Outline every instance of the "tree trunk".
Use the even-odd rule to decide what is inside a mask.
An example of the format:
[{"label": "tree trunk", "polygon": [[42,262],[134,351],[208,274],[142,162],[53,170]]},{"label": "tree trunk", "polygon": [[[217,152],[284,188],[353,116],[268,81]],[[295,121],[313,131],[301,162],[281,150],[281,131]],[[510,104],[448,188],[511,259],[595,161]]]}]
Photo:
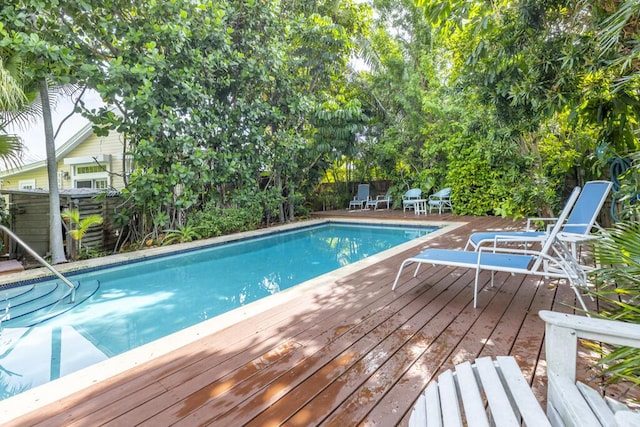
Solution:
[{"label": "tree trunk", "polygon": [[295,212],[295,196],[294,198],[295,187],[293,183],[289,183],[288,188],[288,198],[289,204],[288,202],[289,209],[288,222],[292,221],[294,220]]},{"label": "tree trunk", "polygon": [[[285,221],[285,209],[284,202],[279,203],[279,223],[284,225]],[[281,177],[279,172],[276,172],[275,185],[279,190],[282,193],[283,190]]]},{"label": "tree trunk", "polygon": [[49,202],[50,220],[49,229],[51,260],[52,265],[68,261],[65,256],[64,249],[62,231],[62,222],[60,212],[60,201],[58,188],[57,171],[57,165],[55,153],[55,144],[50,102],[48,94],[48,86],[46,80],[42,80],[39,90],[42,103],[42,107],[44,123],[46,152],[47,158],[47,166],[49,189]]}]

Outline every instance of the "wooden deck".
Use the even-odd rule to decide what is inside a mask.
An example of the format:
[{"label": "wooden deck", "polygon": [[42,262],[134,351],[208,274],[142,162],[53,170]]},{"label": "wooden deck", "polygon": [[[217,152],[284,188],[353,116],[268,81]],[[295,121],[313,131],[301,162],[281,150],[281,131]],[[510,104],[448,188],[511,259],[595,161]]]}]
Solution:
[{"label": "wooden deck", "polygon": [[[542,281],[538,278],[497,274],[495,287],[487,286],[489,272],[483,272],[478,309],[472,308],[474,271],[444,267],[422,267],[417,278],[412,277],[413,269],[407,269],[394,293],[391,286],[401,260],[428,246],[462,248],[471,230],[504,229],[519,225],[499,218],[465,218],[444,214],[425,217],[431,220],[470,221],[466,225],[328,286],[256,316],[180,349],[15,420],[10,425],[98,426],[171,425],[269,426],[274,425],[371,425],[388,426],[405,423],[408,412],[419,393],[438,372],[462,361],[485,355],[515,355],[542,403],[545,398],[543,323],[536,314],[541,308],[570,312],[575,303],[573,293],[568,286]],[[411,213],[384,210],[376,212],[332,212],[325,215],[366,216],[425,220],[424,216],[417,218]]]}]

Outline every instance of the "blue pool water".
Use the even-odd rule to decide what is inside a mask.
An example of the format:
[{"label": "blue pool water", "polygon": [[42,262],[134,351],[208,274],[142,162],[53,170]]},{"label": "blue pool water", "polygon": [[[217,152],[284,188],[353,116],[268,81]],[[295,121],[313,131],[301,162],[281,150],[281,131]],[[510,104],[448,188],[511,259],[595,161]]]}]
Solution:
[{"label": "blue pool water", "polygon": [[[288,288],[431,232],[435,228],[419,227],[360,225],[331,223],[208,247],[68,276],[73,281],[79,283],[78,296],[87,299],[69,311],[30,327],[30,322],[38,322],[39,318],[34,314],[11,319],[2,323],[3,330],[0,334],[0,397],[4,398],[150,342],[200,322]],[[50,280],[35,284],[35,290],[43,294],[57,284]],[[16,300],[9,308],[17,317],[21,308]],[[81,291],[88,286],[91,292],[83,297]],[[34,363],[34,353],[42,359]]]}]

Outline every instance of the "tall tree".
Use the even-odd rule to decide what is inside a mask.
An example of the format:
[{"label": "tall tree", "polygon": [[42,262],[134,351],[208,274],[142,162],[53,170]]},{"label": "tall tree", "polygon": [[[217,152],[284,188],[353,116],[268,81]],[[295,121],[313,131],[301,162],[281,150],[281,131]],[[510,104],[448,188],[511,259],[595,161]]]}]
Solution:
[{"label": "tall tree", "polygon": [[[63,244],[58,189],[53,126],[51,120],[51,107],[49,95],[49,80],[54,80],[57,85],[63,85],[69,83],[70,70],[75,58],[61,36],[64,32],[55,30],[60,27],[55,8],[56,3],[48,4],[27,0],[11,4],[0,11],[0,20],[4,25],[0,27],[0,34],[3,40],[2,57],[18,57],[24,65],[22,69],[22,86],[28,88],[27,93],[37,93],[38,95],[31,98],[32,102],[24,105],[23,110],[17,112],[20,117],[28,116],[35,111],[41,111],[45,127],[45,143],[47,155],[50,217],[50,251],[53,264],[66,261]],[[40,108],[33,109],[34,102]],[[48,39],[39,35],[48,35]]]},{"label": "tall tree", "polygon": [[354,40],[366,32],[370,10],[364,5],[348,0],[334,0],[325,2],[283,2],[279,16],[280,21],[291,28],[280,41],[283,47],[283,65],[272,86],[268,88],[269,102],[281,113],[273,117],[269,126],[275,131],[271,134],[270,152],[273,188],[285,196],[279,207],[280,222],[293,219],[296,205],[300,199],[298,191],[314,187],[320,170],[328,161],[355,157],[357,136],[362,131],[364,116],[360,100],[348,90],[347,71],[348,61],[354,50]]},{"label": "tall tree", "polygon": [[62,228],[61,210],[59,193],[57,181],[57,161],[55,151],[55,141],[51,109],[51,103],[49,97],[49,88],[46,79],[41,79],[39,86],[39,93],[42,104],[43,120],[45,136],[45,143],[47,162],[47,173],[49,185],[49,210],[50,214],[49,233],[51,253],[51,262],[55,264],[66,262],[66,257],[64,252],[63,237],[61,232]]},{"label": "tall tree", "polygon": [[596,125],[599,131],[598,143],[607,142],[623,153],[637,149],[638,140],[635,133],[640,115],[640,96],[637,89],[638,75],[637,23],[640,7],[636,1],[613,2],[605,1],[558,0],[552,1],[519,0],[486,3],[463,0],[454,0],[439,2],[424,0],[426,12],[444,31],[455,59],[454,64],[461,83],[474,88],[485,103],[495,108],[500,119],[520,133],[537,130],[539,125],[560,112],[570,110],[575,125]]},{"label": "tall tree", "polygon": [[[184,213],[205,208],[207,202],[227,206],[235,203],[256,211],[255,216],[268,216],[277,211],[281,221],[293,218],[300,184],[310,176],[324,153],[320,143],[314,144],[315,124],[310,117],[328,107],[341,112],[322,124],[325,129],[330,125],[345,131],[345,140],[354,141],[360,112],[359,107],[342,93],[345,81],[343,76],[351,49],[350,35],[361,31],[364,6],[346,0],[300,4],[267,0],[210,2],[182,1],[134,4],[116,0],[108,2],[84,2],[65,5],[66,24],[79,54],[87,59],[78,71],[120,115],[103,108],[95,119],[100,131],[116,130],[124,136],[139,168],[131,177],[129,194],[136,207],[144,209],[137,227],[143,233],[157,234],[162,228],[180,226]],[[340,151],[344,147],[335,145],[327,152]]]}]

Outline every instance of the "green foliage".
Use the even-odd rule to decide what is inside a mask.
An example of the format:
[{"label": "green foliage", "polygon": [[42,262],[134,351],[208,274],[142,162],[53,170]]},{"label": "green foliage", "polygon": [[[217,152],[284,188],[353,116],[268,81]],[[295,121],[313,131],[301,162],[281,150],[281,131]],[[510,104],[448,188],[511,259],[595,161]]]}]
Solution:
[{"label": "green foliage", "polygon": [[[237,194],[246,193],[260,186],[253,198],[265,211],[257,217],[287,221],[303,207],[302,190],[312,187],[325,160],[347,154],[353,157],[355,136],[364,123],[359,101],[346,89],[346,66],[353,49],[353,38],[365,31],[370,8],[363,4],[340,0],[317,3],[277,2],[269,0],[216,2],[180,0],[166,2],[87,1],[45,4],[39,1],[21,0],[1,10],[4,47],[19,53],[29,61],[37,57],[39,66],[30,68],[29,73],[40,76],[40,70],[55,70],[58,79],[85,83],[98,91],[107,104],[106,108],[82,112],[93,120],[98,136],[116,130],[122,137],[124,152],[133,156],[137,169],[128,179],[127,189],[129,228],[133,240],[156,239],[163,228],[177,229],[181,217],[203,210],[208,200],[219,200],[224,205]],[[260,182],[265,170],[271,175],[267,182]],[[57,67],[40,66],[60,62]]]},{"label": "green foliage", "polygon": [[593,127],[596,131],[590,147],[582,153],[586,158],[599,141],[606,141],[612,144],[616,151],[624,154],[638,149],[637,129],[640,112],[640,93],[637,89],[637,68],[631,65],[638,56],[637,40],[639,4],[630,0],[614,5],[600,2],[520,0],[500,3],[472,2],[452,0],[444,2],[423,1],[427,16],[442,25],[445,43],[454,54],[454,73],[463,85],[473,88],[485,105],[493,107],[501,121],[519,132],[537,131],[540,125],[558,113],[570,111],[569,119],[577,127]]},{"label": "green foliage", "polygon": [[66,209],[61,212],[61,217],[69,223],[73,228],[69,229],[68,231],[72,238],[80,243],[81,247],[81,241],[91,227],[103,224],[103,218],[99,215],[96,214],[88,215],[83,218],[82,219],[78,209]]},{"label": "green foliage", "polygon": [[[18,166],[22,156],[22,143],[16,135],[9,134],[7,128],[11,121],[10,112],[14,112],[29,102],[22,86],[21,77],[20,64],[14,64],[19,61],[18,55],[7,55],[0,47],[0,159],[4,164],[4,166],[9,168]],[[0,35],[4,35],[2,29],[0,29]]]},{"label": "green foliage", "polygon": [[253,230],[258,227],[262,219],[260,213],[260,209],[242,208],[221,208],[210,202],[206,208],[195,213],[193,218],[189,222],[194,228],[197,223],[197,229],[202,237],[213,237],[237,232]]},{"label": "green foliage", "polygon": [[561,170],[566,176],[567,166],[559,163],[565,158],[552,156],[554,143],[548,144],[550,154],[543,154],[530,148],[536,145],[513,136],[508,129],[479,106],[475,109],[468,101],[466,106],[448,105],[446,119],[454,123],[443,127],[444,132],[438,132],[436,123],[429,128],[429,139],[421,153],[424,161],[431,165],[423,174],[435,179],[435,187],[440,188],[446,186],[452,187],[452,200],[457,214],[483,215],[492,214],[517,218],[552,211],[557,202],[556,192],[562,189],[563,180],[551,180],[544,170]]},{"label": "green foliage", "polygon": [[628,158],[629,162],[629,167],[625,173],[619,178],[620,181],[615,196],[615,200],[618,209],[617,218],[636,222],[640,221],[640,151],[635,153],[630,154]]},{"label": "green foliage", "polygon": [[100,215],[94,214],[88,215],[82,218],[78,209],[66,209],[61,212],[61,217],[69,224],[68,233],[73,239],[78,242],[79,256],[77,256],[81,259],[89,258],[97,256],[98,252],[94,249],[83,247],[82,240],[91,227],[103,224],[103,219]]},{"label": "green foliage", "polygon": [[167,245],[175,243],[183,243],[201,239],[203,237],[202,230],[204,227],[197,225],[193,224],[191,220],[183,226],[179,226],[178,229],[170,229],[164,230],[165,235],[162,241],[162,245]]},{"label": "green foliage", "polygon": [[285,198],[281,187],[273,186],[261,191],[255,188],[248,188],[237,191],[234,195],[233,200],[236,205],[240,207],[238,211],[230,211],[232,217],[239,218],[245,212],[253,212],[254,217],[260,221],[264,215],[267,226],[273,219],[279,215],[279,210],[283,204]]},{"label": "green foliage", "polygon": [[[604,318],[635,323],[640,323],[640,225],[636,221],[628,223],[619,223],[613,228],[606,231],[602,239],[596,241],[595,259],[598,264],[603,266],[591,273],[591,277],[595,280],[596,286],[586,291],[597,299],[600,303],[598,315]],[[612,383],[624,380],[640,385],[640,350],[624,347],[615,349],[609,348],[603,349],[605,356],[599,363],[603,369],[603,373]]]},{"label": "green foliage", "polygon": [[0,225],[6,226],[7,227],[9,226],[10,216],[9,212],[6,205],[5,199],[4,197],[0,197]]}]

